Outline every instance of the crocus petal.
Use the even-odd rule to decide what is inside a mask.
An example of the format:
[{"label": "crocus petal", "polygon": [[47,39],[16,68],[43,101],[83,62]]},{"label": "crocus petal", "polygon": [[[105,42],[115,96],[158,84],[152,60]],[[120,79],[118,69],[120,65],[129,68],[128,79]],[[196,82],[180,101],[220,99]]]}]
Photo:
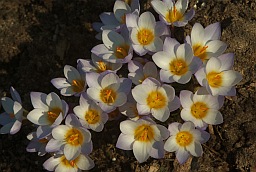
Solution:
[{"label": "crocus petal", "polygon": [[137,54],[141,56],[145,55],[148,51],[144,48],[145,47],[139,44],[138,45],[132,44],[132,46],[134,50]]},{"label": "crocus petal", "polygon": [[140,163],[144,162],[149,158],[149,154],[152,148],[152,146],[151,142],[145,142],[135,141],[133,145],[133,152],[135,157]]},{"label": "crocus petal", "polygon": [[132,144],[134,141],[134,136],[132,135],[128,135],[121,133],[118,138],[116,145],[117,148],[125,150],[132,150]]},{"label": "crocus petal", "polygon": [[171,61],[169,53],[168,55],[167,52],[161,51],[156,53],[152,56],[152,58],[156,65],[162,69],[167,70],[169,70],[170,66],[169,65],[170,61]]},{"label": "crocus petal", "polygon": [[172,136],[168,138],[164,145],[164,149],[169,152],[174,152],[178,150],[179,148],[178,144],[177,146],[176,138],[175,137],[177,136]]},{"label": "crocus petal", "polygon": [[176,95],[173,100],[168,104],[168,107],[170,112],[177,110],[180,106],[180,100]]},{"label": "crocus petal", "polygon": [[131,90],[132,82],[130,79],[126,78],[120,78],[120,86],[118,90],[118,92],[124,92],[125,94],[129,94]]},{"label": "crocus petal", "polygon": [[73,80],[76,80],[81,78],[80,74],[77,69],[69,65],[65,65],[64,68],[64,74],[67,79],[71,84]]},{"label": "crocus petal", "polygon": [[84,170],[89,170],[93,168],[95,166],[93,161],[90,157],[86,155],[80,154],[77,160],[76,159],[76,164],[79,169]]},{"label": "crocus petal", "polygon": [[178,11],[182,14],[184,14],[188,6],[188,0],[179,0],[175,3],[175,7],[177,8],[177,12]]},{"label": "crocus petal", "polygon": [[56,167],[60,162],[60,158],[58,158],[50,157],[50,158],[46,160],[43,164],[43,166],[46,170],[50,171],[54,171],[54,170]]},{"label": "crocus petal", "polygon": [[203,151],[201,144],[199,142],[195,141],[196,142],[192,142],[191,144],[186,147],[186,148],[189,152],[191,154],[196,157],[198,157],[202,155]]},{"label": "crocus petal", "polygon": [[101,20],[104,25],[118,25],[119,23],[116,19],[114,15],[114,13],[106,12],[102,13],[99,15],[99,16]]},{"label": "crocus petal", "polygon": [[227,48],[227,44],[219,40],[212,40],[214,41],[210,41],[205,45],[209,47],[206,50],[206,51],[208,55],[208,56],[213,57],[217,57],[221,55]]},{"label": "crocus petal", "polygon": [[142,115],[146,115],[150,113],[150,109],[148,105],[146,105],[138,104],[137,102],[137,106],[138,114]]},{"label": "crocus petal", "polygon": [[151,1],[151,4],[154,9],[156,12],[164,17],[165,17],[165,16],[169,9],[168,8],[164,2],[158,0],[155,0]]},{"label": "crocus petal", "polygon": [[185,163],[189,156],[189,153],[182,147],[180,147],[176,153],[176,157],[180,164],[181,164]]},{"label": "crocus petal", "polygon": [[67,143],[64,147],[64,154],[67,160],[72,160],[76,158],[81,152],[81,146],[75,146],[68,144]]},{"label": "crocus petal", "polygon": [[139,28],[146,28],[150,30],[154,30],[156,22],[154,17],[152,13],[150,12],[145,12],[141,14],[139,18],[138,23]]},{"label": "crocus petal", "polygon": [[168,70],[161,69],[160,72],[160,79],[162,82],[169,83],[175,82],[173,79],[173,74]]},{"label": "crocus petal", "polygon": [[47,117],[47,112],[44,111],[46,110],[40,109],[33,109],[32,112],[31,110],[27,116],[27,119],[33,123],[39,125],[49,125],[50,123],[50,122]]},{"label": "crocus petal", "polygon": [[170,112],[168,108],[163,108],[159,109],[151,109],[152,115],[157,119],[162,122],[166,121],[169,117],[170,116]]},{"label": "crocus petal", "polygon": [[22,103],[19,93],[12,87],[10,87],[10,92],[13,100],[19,102],[21,105]]},{"label": "crocus petal", "polygon": [[53,108],[57,107],[61,109],[62,109],[62,103],[60,98],[56,93],[52,92],[48,94],[46,98],[46,103],[47,103],[49,107]]},{"label": "crocus petal", "polygon": [[55,128],[52,130],[52,134],[53,138],[60,140],[64,140],[65,138],[65,133],[69,132],[67,131],[71,129],[72,128],[66,125],[59,125],[59,126]]},{"label": "crocus petal", "polygon": [[46,104],[46,97],[47,95],[43,93],[39,92],[31,92],[30,94],[31,102],[34,108],[39,108],[43,109],[48,110],[48,106]]},{"label": "crocus petal", "polygon": [[219,22],[217,22],[212,24],[211,24],[206,27],[205,29],[205,33],[204,38],[206,43],[209,40],[219,40],[221,35],[221,26]]},{"label": "crocus petal", "polygon": [[204,42],[202,41],[205,41],[201,38],[204,38],[204,29],[201,24],[197,23],[195,23],[192,29],[191,34],[191,39],[192,45],[196,45],[197,44],[201,45],[203,44],[204,46]]},{"label": "crocus petal", "polygon": [[138,16],[134,14],[127,14],[126,17],[126,22],[127,28],[135,28],[133,27],[137,28],[138,27],[137,22],[138,24]]},{"label": "crocus petal", "polygon": [[10,130],[10,134],[15,134],[20,130],[22,123],[20,121],[16,120]]},{"label": "crocus petal", "polygon": [[102,34],[102,39],[104,44],[107,48],[112,49],[113,47],[113,45],[120,45],[124,44],[125,41],[124,40],[122,36],[116,32],[111,30],[104,30]]},{"label": "crocus petal", "polygon": [[152,148],[149,154],[150,154],[150,156],[154,158],[159,159],[164,157],[164,151],[165,153],[164,148],[164,142],[162,141],[156,141],[158,142],[154,142],[152,146]]},{"label": "crocus petal", "polygon": [[91,52],[96,55],[100,57],[101,57],[105,54],[107,54],[111,52],[104,44],[100,44],[92,48]]},{"label": "crocus petal", "polygon": [[176,52],[175,54],[177,48],[180,44],[176,39],[169,37],[165,38],[165,39],[163,47],[163,51],[167,52],[169,56],[174,56],[175,58],[176,54]]},{"label": "crocus petal", "polygon": [[188,109],[192,106],[193,102],[192,100],[193,96],[193,93],[190,91],[186,90],[182,90],[180,93],[180,101],[183,108],[188,108]]},{"label": "crocus petal", "polygon": [[133,88],[132,90],[132,94],[134,98],[136,101],[137,102],[140,104],[147,104],[146,98],[147,100],[148,95],[152,90],[153,89],[149,86],[142,84],[144,85],[139,85]]},{"label": "crocus petal", "polygon": [[162,50],[163,44],[163,40],[162,42],[161,38],[157,37],[156,36],[153,42],[149,44],[144,46],[145,48],[146,49],[152,52],[157,52],[161,50]]},{"label": "crocus petal", "polygon": [[54,78],[56,79],[52,79],[51,82],[54,86],[55,87],[58,89],[64,88],[69,86],[71,85],[67,82],[66,78]]},{"label": "crocus petal", "polygon": [[219,111],[211,109],[208,109],[207,114],[203,119],[203,121],[204,121],[209,124],[216,125],[223,123],[223,119],[222,115]]},{"label": "crocus petal", "polygon": [[195,128],[194,124],[191,122],[187,122],[183,123],[183,124],[180,129],[180,131],[189,131]]},{"label": "crocus petal", "polygon": [[60,150],[60,148],[64,143],[63,142],[59,140],[51,139],[47,144],[45,149],[46,149],[47,152],[55,152]]},{"label": "crocus petal", "polygon": [[222,74],[222,86],[233,86],[240,82],[242,80],[242,76],[239,72],[231,70],[227,71],[224,71],[220,74]]},{"label": "crocus petal", "polygon": [[191,71],[188,71],[188,72],[181,76],[179,80],[177,82],[182,84],[186,84],[187,83],[190,81],[192,75]]},{"label": "crocus petal", "polygon": [[221,66],[220,70],[222,71],[227,70],[231,70],[232,66],[233,68],[234,60],[234,54],[232,53],[225,53],[227,54],[223,54],[218,57],[218,58],[221,62]]},{"label": "crocus petal", "polygon": [[195,76],[198,82],[202,87],[203,85],[203,81],[206,80],[206,75],[205,68],[200,68],[195,74]]},{"label": "crocus petal", "polygon": [[213,57],[211,58],[210,58],[206,65],[206,72],[207,74],[212,71],[218,72],[221,66],[221,63],[219,59],[214,57]]},{"label": "crocus petal", "polygon": [[[114,73],[110,73],[106,75],[102,78],[101,83],[100,83],[102,88],[105,88],[111,86],[109,85],[115,85],[113,84],[117,85],[114,87],[119,88],[119,80],[118,76]],[[113,88],[112,86],[110,87]]]}]

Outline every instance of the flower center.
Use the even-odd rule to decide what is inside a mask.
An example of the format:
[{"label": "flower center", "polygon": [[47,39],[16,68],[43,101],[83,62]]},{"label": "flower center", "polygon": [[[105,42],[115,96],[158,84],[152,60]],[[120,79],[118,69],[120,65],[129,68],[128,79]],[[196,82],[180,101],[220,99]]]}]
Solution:
[{"label": "flower center", "polygon": [[39,139],[38,142],[43,143],[48,143],[49,140],[45,138],[41,139]]},{"label": "flower center", "polygon": [[99,74],[100,73],[105,71],[108,70],[109,70],[109,69],[105,62],[101,61],[96,62],[97,66],[96,66],[98,69]]},{"label": "flower center", "polygon": [[183,131],[179,132],[176,136],[176,140],[179,145],[183,147],[188,146],[193,140],[193,136],[190,132],[186,131]]},{"label": "flower center", "polygon": [[149,142],[153,140],[154,138],[154,132],[151,126],[146,124],[143,124],[139,126],[135,129],[134,138],[135,136],[135,140],[145,142]]},{"label": "flower center", "polygon": [[93,109],[89,109],[86,113],[85,116],[85,120],[90,124],[94,124],[98,122],[99,122],[100,118],[98,111]]},{"label": "flower center", "polygon": [[208,82],[211,87],[216,88],[221,87],[222,85],[222,74],[217,72],[212,71],[214,72],[209,72],[206,77]]},{"label": "flower center", "polygon": [[74,92],[78,93],[83,91],[84,89],[85,81],[81,80],[72,80],[72,81],[71,85]]},{"label": "flower center", "polygon": [[129,45],[125,45],[127,44],[121,46],[117,46],[116,48],[115,55],[118,59],[122,59],[126,57],[128,55],[129,47],[130,49]]},{"label": "flower center", "polygon": [[166,102],[167,102],[166,98],[161,92],[157,91],[153,91],[148,95],[147,100],[147,104],[150,108],[159,109],[165,106],[166,106]]},{"label": "flower center", "polygon": [[180,76],[185,74],[186,72],[187,74],[188,68],[187,63],[182,59],[177,59],[173,60],[170,64],[170,72],[176,75]]},{"label": "flower center", "polygon": [[209,108],[208,107],[205,103],[201,102],[197,102],[193,104],[191,108],[191,112],[194,117],[198,119],[200,119],[204,118],[207,114]]},{"label": "flower center", "polygon": [[49,111],[47,113],[48,117],[47,117],[51,124],[55,122],[56,118],[58,118],[58,117],[62,111],[60,108],[56,107],[54,108],[53,108]]},{"label": "flower center", "polygon": [[73,128],[71,129],[66,133],[65,138],[66,142],[69,144],[74,145],[72,146],[82,145],[83,141],[83,136],[81,132],[82,131],[80,131],[77,129]]},{"label": "flower center", "polygon": [[131,5],[132,0],[125,0],[123,1],[129,5]]},{"label": "flower center", "polygon": [[194,55],[198,57],[203,61],[207,59],[207,55],[206,51],[208,47],[209,46],[202,46],[198,44],[197,44],[193,46],[193,49]]},{"label": "flower center", "polygon": [[110,89],[102,89],[100,93],[100,97],[103,102],[109,104],[114,103],[116,98],[116,92],[114,90]]},{"label": "flower center", "polygon": [[121,24],[125,24],[126,22],[126,15],[125,13],[122,17],[121,15]]},{"label": "flower center", "polygon": [[179,11],[178,12],[175,6],[171,9],[173,10],[169,10],[166,15],[165,17],[167,22],[170,23],[174,23],[174,22],[182,20],[183,16],[182,15]]},{"label": "flower center", "polygon": [[152,31],[148,29],[144,29],[146,28],[142,29],[137,33],[137,37],[138,41],[141,45],[147,45],[151,43],[154,39],[154,35]]}]

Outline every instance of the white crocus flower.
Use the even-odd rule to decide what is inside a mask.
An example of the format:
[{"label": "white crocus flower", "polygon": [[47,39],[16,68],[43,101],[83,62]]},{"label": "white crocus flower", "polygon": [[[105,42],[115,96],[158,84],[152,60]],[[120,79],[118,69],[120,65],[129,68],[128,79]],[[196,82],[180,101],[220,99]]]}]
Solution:
[{"label": "white crocus flower", "polygon": [[175,4],[173,0],[164,0],[162,1],[158,0],[154,0],[152,1],[151,2],[152,6],[156,12],[160,15],[160,20],[164,21],[167,25],[173,25],[179,27],[185,26],[188,22],[188,21],[192,19],[195,13],[193,9],[192,9],[187,13],[185,14],[186,9],[187,11],[188,4],[188,0],[178,0]]},{"label": "white crocus flower", "polygon": [[197,157],[201,156],[203,152],[201,144],[206,142],[210,139],[210,134],[202,130],[196,129],[195,128],[194,124],[191,122],[186,122],[182,124],[176,122],[169,125],[168,129],[170,133],[170,137],[167,140],[164,145],[164,149],[169,152],[175,152],[177,160],[178,160],[180,164],[181,164],[185,163],[188,158],[190,154]]},{"label": "white crocus flower", "polygon": [[127,26],[131,33],[130,36],[132,43],[133,48],[135,52],[141,56],[146,54],[148,52],[156,52],[162,50],[163,42],[160,38],[165,32],[166,26],[161,22],[156,22],[154,17],[152,13],[150,12],[144,12],[139,16],[132,14],[127,15],[126,20]]},{"label": "white crocus flower", "polygon": [[158,52],[153,55],[152,58],[156,65],[161,68],[160,73],[160,78],[162,82],[170,83],[175,82],[177,82],[183,84],[187,83],[190,81],[192,74],[194,74],[202,64],[201,60],[198,58],[193,56],[193,53],[191,47],[187,44],[181,44],[175,39],[168,37],[167,37],[164,42],[163,51]]},{"label": "white crocus flower", "polygon": [[0,115],[0,125],[3,125],[0,130],[0,134],[5,134],[9,133],[11,134],[15,134],[20,130],[22,123],[23,118],[23,114],[24,108],[23,110],[21,99],[19,93],[12,87],[11,86],[10,91],[12,99],[7,97],[5,97],[1,98],[1,100],[2,106],[5,112],[1,114]]},{"label": "white crocus flower", "polygon": [[67,125],[60,125],[55,127],[52,131],[52,136],[53,138],[47,143],[46,147],[46,151],[49,152],[63,152],[67,160],[71,161],[72,160],[76,159],[80,154],[80,153],[85,154],[90,154],[92,150],[92,147],[91,134],[88,130],[81,126],[81,125],[77,118],[74,114],[70,114],[66,117],[65,124]]},{"label": "white crocus flower", "polygon": [[163,158],[164,154],[163,145],[163,140],[164,140],[168,137],[169,133],[167,129],[164,126],[156,124],[155,122],[148,118],[144,119],[140,119],[136,121],[131,120],[127,120],[120,123],[120,129],[122,133],[120,135],[117,142],[116,147],[125,150],[133,150],[134,155],[137,160],[141,163],[146,161],[149,157],[150,156],[157,159],[162,158]]},{"label": "white crocus flower", "polygon": [[70,96],[74,95],[76,96],[80,96],[81,93],[85,91],[87,85],[85,81],[85,75],[84,73],[78,65],[77,69],[69,65],[65,65],[64,68],[64,72],[65,78],[55,78],[51,80],[51,82],[56,88],[60,90],[62,95],[66,96]]},{"label": "white crocus flower", "polygon": [[186,38],[186,42],[190,44],[192,48],[194,55],[198,57],[204,62],[212,57],[217,57],[221,55],[226,49],[227,47],[226,43],[223,42],[219,40],[221,35],[221,32],[220,23],[215,23],[210,25],[205,28],[200,24],[199,23],[195,23],[192,29],[191,34],[191,39],[188,35]]},{"label": "white crocus flower", "polygon": [[160,82],[153,78],[149,77],[142,82],[142,84],[135,86],[132,90],[132,94],[137,103],[137,105],[138,113],[142,115],[147,115],[151,113],[158,120],[163,122],[167,120],[170,115],[170,112],[175,110],[179,108],[180,104],[179,99],[176,95],[175,97],[175,91],[173,87],[169,85],[165,84],[161,85]]},{"label": "white crocus flower", "polygon": [[233,65],[234,58],[234,54],[230,53],[226,54],[224,54],[218,57],[214,57],[210,58],[205,67],[202,68],[195,73],[195,75],[200,85],[206,88],[208,92],[214,96],[216,95],[231,96],[235,96],[236,94],[235,85],[241,81],[242,80],[242,76],[240,73],[235,71],[231,69]]},{"label": "white crocus flower", "polygon": [[104,30],[102,34],[102,36],[103,44],[100,44],[92,48],[91,52],[93,53],[104,60],[113,63],[128,63],[132,58],[133,54],[133,50],[129,40],[128,34],[128,30],[123,32],[122,31],[122,35],[114,31],[110,30]]},{"label": "white crocus flower", "polygon": [[68,110],[68,106],[66,102],[63,100],[61,100],[57,94],[53,92],[47,95],[43,93],[39,92],[31,92],[30,96],[32,104],[35,109],[29,112],[28,116],[27,114],[27,119],[33,123],[39,126],[37,130],[37,136],[39,139],[44,138],[44,137],[49,135],[54,127],[60,124],[67,114]]},{"label": "white crocus flower", "polygon": [[89,98],[86,93],[82,93],[84,94],[81,94],[79,104],[81,105],[74,107],[74,109],[73,110],[76,116],[78,116],[79,120],[83,126],[89,129],[91,129],[97,132],[99,132],[103,130],[104,125],[107,121],[108,120],[108,116],[106,112],[105,114],[100,107],[90,99]]},{"label": "white crocus flower", "polygon": [[50,157],[49,159],[44,162],[43,166],[46,170],[50,171],[61,172],[79,172],[82,170],[89,170],[93,168],[94,167],[94,163],[92,159],[88,156],[83,154],[80,154],[78,157],[73,160],[67,160],[65,156],[63,155],[58,155]]},{"label": "white crocus flower", "polygon": [[96,73],[88,73],[86,74],[86,78],[89,88],[87,89],[87,93],[89,97],[99,104],[99,105],[102,109],[104,111],[108,113],[114,110],[115,110],[115,108],[120,106],[124,104],[127,100],[127,95],[129,92],[131,88],[131,84],[132,84],[131,80],[126,78],[119,78],[115,73],[109,72],[105,72],[100,74]]},{"label": "white crocus flower", "polygon": [[82,59],[78,59],[78,63],[82,64],[81,65],[82,70],[85,72],[94,72],[101,73],[106,71],[109,70],[116,72],[122,67],[122,64],[120,63],[111,63],[106,61],[92,53],[91,55],[91,59],[90,60]]},{"label": "white crocus flower", "polygon": [[194,95],[191,91],[183,90],[180,93],[180,101],[183,108],[181,112],[181,118],[186,121],[190,121],[194,123],[196,127],[198,127],[202,128],[206,126],[207,126],[207,124],[215,125],[220,124],[223,122],[223,118],[221,112],[220,114],[219,110],[222,106],[224,101],[224,97],[222,96],[213,96],[208,94],[203,93],[205,94],[200,93],[203,88],[200,88]]},{"label": "white crocus flower", "polygon": [[145,79],[149,77],[154,77],[152,78],[158,79],[158,71],[156,65],[152,62],[148,62],[143,66],[140,62],[133,60],[128,63],[128,69],[129,71],[128,78],[130,78],[135,85],[138,85],[142,83]]}]

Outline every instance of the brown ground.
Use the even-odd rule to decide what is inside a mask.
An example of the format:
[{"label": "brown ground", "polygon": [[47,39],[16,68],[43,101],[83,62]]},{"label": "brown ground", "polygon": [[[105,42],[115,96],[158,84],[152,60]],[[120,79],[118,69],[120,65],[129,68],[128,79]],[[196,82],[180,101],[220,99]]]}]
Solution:
[{"label": "brown ground", "polygon": [[[235,53],[235,69],[243,74],[243,80],[237,85],[237,96],[227,98],[221,111],[224,117],[224,124],[211,127],[211,139],[203,146],[204,152],[203,157],[190,159],[185,165],[179,166],[172,153],[167,153],[165,159],[157,160],[150,158],[147,162],[139,164],[131,152],[124,151],[114,148],[119,133],[118,122],[114,121],[108,123],[104,131],[100,133],[93,133],[94,150],[91,156],[97,166],[91,171],[148,171],[153,172],[182,171],[252,171],[256,169],[256,97],[255,93],[256,85],[256,0],[208,0],[204,6],[199,3],[195,16],[185,30],[189,31],[195,22],[199,22],[205,26],[220,20],[223,30],[221,39],[229,45],[227,51]],[[14,86],[21,95],[24,107],[31,111],[32,107],[29,96],[30,91],[38,91],[48,93],[52,91],[59,93],[50,83],[51,78],[63,77],[63,68],[66,63],[75,66],[77,58],[90,58],[90,49],[99,43],[94,37],[95,33],[91,28],[91,23],[99,20],[98,16],[101,12],[111,11],[115,0],[16,0],[0,0],[0,90],[3,94],[9,91],[10,86]],[[27,153],[25,149],[28,143],[26,136],[34,127],[27,123],[17,135],[0,135],[0,172],[7,172],[30,172],[44,171],[41,164],[49,157],[38,157],[36,153]],[[195,0],[192,0],[190,6],[195,5]]]}]

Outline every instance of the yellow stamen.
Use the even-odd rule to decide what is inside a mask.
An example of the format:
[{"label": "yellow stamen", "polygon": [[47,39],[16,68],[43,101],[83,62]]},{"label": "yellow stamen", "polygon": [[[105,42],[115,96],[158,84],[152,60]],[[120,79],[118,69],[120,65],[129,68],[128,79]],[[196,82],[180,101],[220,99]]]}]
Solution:
[{"label": "yellow stamen", "polygon": [[48,117],[47,117],[50,122],[50,123],[54,123],[56,119],[57,117],[58,119],[58,117],[62,111],[60,108],[56,107],[54,108],[53,108],[47,112]]},{"label": "yellow stamen", "polygon": [[67,133],[66,132],[65,139],[68,144],[74,145],[72,146],[82,145],[83,143],[83,139],[84,139],[82,134],[81,131],[78,130],[78,129],[72,128],[74,129],[70,129]]},{"label": "yellow stamen", "polygon": [[191,108],[191,112],[194,117],[198,119],[200,119],[204,118],[207,114],[209,108],[208,107],[205,103],[201,102],[197,102],[193,104]]},{"label": "yellow stamen", "polygon": [[151,43],[154,39],[154,34],[151,30],[144,28],[145,29],[141,29],[137,34],[137,36],[138,42],[142,45],[147,45]]},{"label": "yellow stamen", "polygon": [[222,85],[222,73],[215,72],[213,71],[214,72],[209,72],[206,77],[208,82],[211,87],[216,88],[221,87]]},{"label": "yellow stamen", "polygon": [[130,47],[129,46],[125,44],[125,45],[120,46],[116,47],[115,55],[118,59],[122,59],[126,57],[128,54],[129,49]]},{"label": "yellow stamen", "polygon": [[90,124],[94,124],[98,122],[99,122],[100,118],[98,111],[93,109],[89,109],[86,113],[85,116],[85,120]]},{"label": "yellow stamen", "polygon": [[142,124],[144,125],[141,125],[135,129],[134,136],[135,140],[138,141],[145,142],[149,142],[153,140],[154,138],[154,132],[151,126],[146,124]]},{"label": "yellow stamen", "polygon": [[157,91],[153,91],[148,95],[147,100],[147,104],[150,108],[159,109],[164,107],[165,105],[166,107],[167,102],[166,98],[161,92]]},{"label": "yellow stamen", "polygon": [[97,64],[98,72],[103,72],[109,69],[105,62],[101,61],[96,62]]},{"label": "yellow stamen", "polygon": [[174,74],[179,76],[183,75],[187,73],[188,69],[187,63],[182,59],[177,59],[173,60],[170,64],[170,72]]},{"label": "yellow stamen", "polygon": [[197,44],[193,46],[194,55],[198,57],[203,61],[207,59],[208,57],[206,51],[208,47],[209,46],[202,46],[198,44]]},{"label": "yellow stamen", "polygon": [[74,168],[74,167],[77,168],[76,161],[77,163],[78,158],[77,158],[73,160],[69,161],[64,157],[66,156],[62,156],[61,159],[61,163],[65,166],[71,168],[69,167]]},{"label": "yellow stamen", "polygon": [[183,20],[183,16],[181,12],[180,14],[180,11],[177,10],[175,6],[170,10],[168,11],[165,17],[167,22],[169,23],[173,23],[177,21],[181,21]]},{"label": "yellow stamen", "polygon": [[81,80],[72,80],[72,83],[71,83],[73,91],[77,93],[82,92],[84,89],[85,81]]},{"label": "yellow stamen", "polygon": [[100,96],[101,100],[105,103],[110,104],[115,102],[116,96],[116,92],[114,90],[110,89],[103,89],[102,91],[101,89]]},{"label": "yellow stamen", "polygon": [[179,132],[176,136],[176,141],[180,146],[184,147],[189,145],[193,140],[193,136],[190,132],[186,131],[183,131]]}]

